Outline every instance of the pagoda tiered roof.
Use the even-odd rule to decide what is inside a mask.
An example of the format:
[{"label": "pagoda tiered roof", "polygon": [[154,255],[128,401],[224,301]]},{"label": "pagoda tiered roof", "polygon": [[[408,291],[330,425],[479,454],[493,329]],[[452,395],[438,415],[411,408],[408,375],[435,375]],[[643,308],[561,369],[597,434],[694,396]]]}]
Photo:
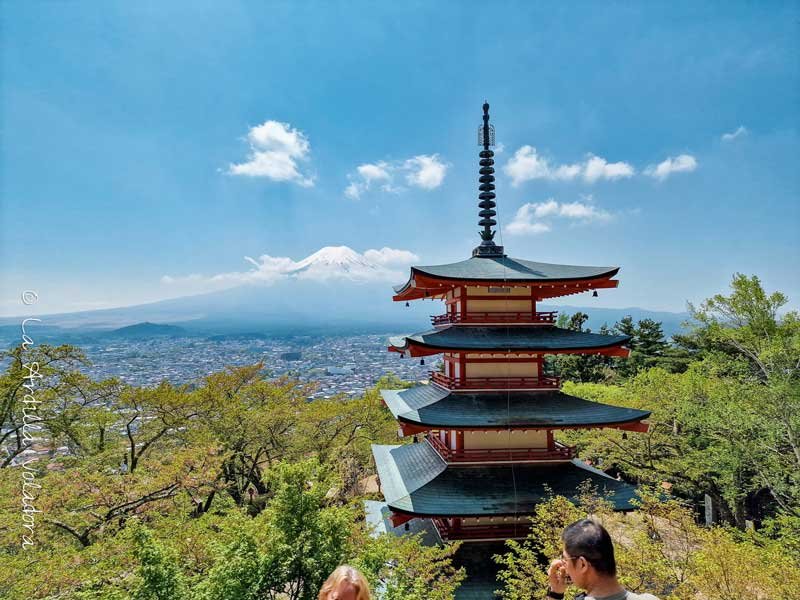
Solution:
[{"label": "pagoda tiered roof", "polygon": [[504,256],[494,257],[474,256],[466,260],[442,265],[422,266],[412,266],[408,281],[404,284],[394,287],[395,294],[394,299],[399,301],[424,297],[432,293],[439,294],[460,284],[485,285],[514,285],[527,284],[537,290],[537,294],[542,297],[552,297],[581,292],[589,289],[615,287],[619,282],[610,279],[617,274],[619,267],[584,266],[543,263]]},{"label": "pagoda tiered roof", "polygon": [[383,495],[389,507],[395,512],[424,516],[471,517],[494,516],[511,516],[531,514],[535,506],[553,495],[560,495],[576,502],[582,483],[588,480],[601,496],[606,497],[616,511],[634,510],[635,488],[577,460],[554,463],[496,464],[460,466],[448,466],[432,446],[424,442],[397,446],[379,445],[372,446]]},{"label": "pagoda tiered roof", "polygon": [[499,392],[453,392],[435,385],[421,385],[406,389],[381,391],[385,403],[396,419],[402,424],[418,430],[452,428],[482,430],[502,428],[557,429],[600,427],[617,427],[635,429],[646,429],[640,422],[650,416],[650,412],[613,406],[586,400],[566,394],[558,390]]},{"label": "pagoda tiered roof", "polygon": [[509,352],[520,351],[552,353],[569,353],[573,352],[588,353],[594,352],[617,356],[628,357],[629,351],[622,346],[631,340],[630,336],[610,335],[581,332],[547,325],[477,326],[460,325],[431,330],[406,336],[390,337],[390,350],[408,353],[412,356],[421,356],[452,351],[486,351]]},{"label": "pagoda tiered roof", "polygon": [[[563,265],[512,258],[493,240],[498,232],[494,160],[494,128],[489,124],[488,103],[483,104],[483,125],[479,130],[479,245],[472,250],[472,258],[448,264],[411,267],[407,282],[394,288],[393,300],[406,302],[422,299],[444,300],[445,314],[432,316],[433,329],[389,339],[389,350],[417,358],[444,353],[444,369],[431,372],[429,383],[405,389],[381,390],[384,402],[398,422],[402,436],[415,435],[414,444],[371,446],[384,502],[368,507],[369,519],[382,531],[402,533],[420,530],[441,541],[470,540],[476,544],[491,540],[518,539],[527,535],[537,505],[557,495],[577,503],[586,483],[617,511],[632,511],[636,488],[576,459],[576,448],[556,440],[553,430],[607,428],[646,432],[649,412],[590,401],[563,393],[559,376],[549,371],[545,355],[564,354],[628,357],[630,337],[558,328],[556,312],[536,310],[541,300],[617,287],[618,267]],[[476,570],[485,569],[481,562],[490,558],[478,556]]]}]

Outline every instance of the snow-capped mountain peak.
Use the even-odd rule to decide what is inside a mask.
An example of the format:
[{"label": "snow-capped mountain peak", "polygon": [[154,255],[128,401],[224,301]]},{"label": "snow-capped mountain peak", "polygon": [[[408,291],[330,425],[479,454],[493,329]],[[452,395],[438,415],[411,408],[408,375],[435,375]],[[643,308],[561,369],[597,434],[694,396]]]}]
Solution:
[{"label": "snow-capped mountain peak", "polygon": [[192,275],[180,277],[164,276],[161,281],[168,286],[188,288],[193,292],[218,290],[246,284],[273,285],[282,282],[348,280],[358,283],[376,281],[397,283],[407,277],[407,268],[420,258],[409,251],[385,247],[378,249],[368,249],[360,253],[347,246],[326,246],[297,262],[291,258],[263,254],[256,259],[248,256],[243,257],[250,266],[249,270],[220,273],[212,276]]},{"label": "snow-capped mountain peak", "polygon": [[345,270],[349,270],[355,267],[370,269],[376,269],[377,265],[369,261],[362,255],[347,246],[326,246],[302,260],[298,262],[292,272],[303,270],[312,267],[339,268]]},{"label": "snow-capped mountain peak", "polygon": [[339,276],[359,278],[373,274],[382,268],[347,246],[328,246],[322,248],[299,262],[286,274],[290,276],[312,276],[316,278],[335,277]]}]

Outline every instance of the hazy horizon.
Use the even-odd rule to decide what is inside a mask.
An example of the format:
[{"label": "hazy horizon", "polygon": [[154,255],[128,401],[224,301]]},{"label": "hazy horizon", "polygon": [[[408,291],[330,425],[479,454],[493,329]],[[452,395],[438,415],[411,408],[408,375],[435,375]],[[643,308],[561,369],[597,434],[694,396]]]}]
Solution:
[{"label": "hazy horizon", "polygon": [[[475,137],[485,99],[496,131],[498,239],[511,257],[553,263],[620,266],[620,286],[592,301],[597,307],[628,306],[674,311],[726,290],[734,272],[759,275],[767,291],[781,290],[800,307],[800,170],[800,77],[797,3],[600,5],[502,4],[485,11],[467,3],[393,5],[316,3],[199,5],[180,3],[109,3],[100,11],[90,3],[7,3],[3,8],[0,170],[0,315],[49,314],[138,305],[286,275],[323,249],[344,247],[391,294],[391,285],[404,282],[411,264],[439,264],[464,260],[478,242],[478,148]],[[36,306],[23,306],[19,295],[29,289],[39,294]]]}]

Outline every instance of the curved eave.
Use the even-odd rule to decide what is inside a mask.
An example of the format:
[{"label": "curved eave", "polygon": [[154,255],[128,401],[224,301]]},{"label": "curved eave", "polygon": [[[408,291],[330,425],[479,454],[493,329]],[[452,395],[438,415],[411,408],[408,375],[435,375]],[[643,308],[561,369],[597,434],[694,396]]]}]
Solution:
[{"label": "curved eave", "polygon": [[401,353],[413,357],[424,357],[449,352],[538,352],[544,354],[577,354],[588,355],[592,354],[613,357],[627,358],[631,350],[622,344],[617,344],[610,346],[586,347],[572,349],[568,348],[551,349],[534,346],[516,347],[511,348],[498,346],[492,348],[444,347],[424,344],[405,338],[407,342],[403,347],[393,344],[387,347],[389,351]]},{"label": "curved eave", "polygon": [[630,341],[630,336],[616,336],[569,331],[551,326],[534,326],[530,327],[517,325],[512,328],[506,327],[478,327],[452,326],[442,329],[436,329],[406,336],[398,336],[389,338],[388,350],[409,355],[413,357],[427,356],[447,352],[468,352],[472,353],[489,352],[535,352],[545,354],[592,354],[619,357],[627,357],[631,351],[624,345]]},{"label": "curved eave", "polygon": [[614,429],[642,433],[646,433],[649,429],[649,424],[643,420],[649,417],[638,419],[633,419],[629,421],[618,421],[603,423],[567,425],[508,425],[502,426],[494,425],[490,426],[438,425],[422,424],[404,417],[397,418],[403,436],[409,436],[433,430],[482,431],[534,430],[553,431],[560,431],[574,429],[578,430],[599,429]]},{"label": "curved eave", "polygon": [[620,282],[612,278],[619,272],[619,267],[610,268],[608,272],[589,277],[529,278],[483,278],[449,277],[427,274],[412,266],[409,279],[406,283],[393,287],[394,292],[393,301],[406,301],[440,296],[455,288],[463,286],[531,287],[539,298],[551,298],[575,294],[597,289],[617,288]]},{"label": "curved eave", "polygon": [[384,402],[407,435],[434,429],[449,429],[482,431],[515,429],[552,430],[601,428],[616,428],[634,431],[647,431],[647,424],[641,422],[650,416],[651,412],[614,406],[586,400],[557,391],[512,392],[508,394],[501,392],[452,392],[435,385],[421,385],[413,388],[381,391]]},{"label": "curved eave", "polygon": [[473,517],[521,515],[532,514],[536,505],[556,493],[576,502],[582,482],[589,480],[603,495],[607,494],[615,510],[622,511],[632,510],[635,488],[577,460],[547,464],[490,465],[474,466],[446,466],[439,459],[435,451],[426,443],[401,446],[373,446],[373,453],[386,502],[392,511],[419,517],[448,516]]}]

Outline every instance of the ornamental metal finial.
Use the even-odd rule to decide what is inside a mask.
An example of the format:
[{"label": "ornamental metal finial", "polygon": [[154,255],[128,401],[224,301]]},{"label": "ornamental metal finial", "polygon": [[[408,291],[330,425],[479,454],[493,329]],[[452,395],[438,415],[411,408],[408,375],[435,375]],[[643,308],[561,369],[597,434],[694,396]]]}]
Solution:
[{"label": "ornamental metal finial", "polygon": [[484,229],[479,232],[482,240],[481,244],[473,250],[473,257],[504,257],[504,250],[502,246],[497,246],[493,240],[496,232],[492,229],[497,223],[494,218],[497,214],[494,209],[497,204],[493,201],[496,197],[495,193],[493,160],[494,152],[488,148],[495,145],[495,129],[489,122],[489,104],[485,101],[483,105],[483,123],[478,132],[478,144],[484,148],[479,154],[480,158],[479,196],[480,218],[479,224]]}]

